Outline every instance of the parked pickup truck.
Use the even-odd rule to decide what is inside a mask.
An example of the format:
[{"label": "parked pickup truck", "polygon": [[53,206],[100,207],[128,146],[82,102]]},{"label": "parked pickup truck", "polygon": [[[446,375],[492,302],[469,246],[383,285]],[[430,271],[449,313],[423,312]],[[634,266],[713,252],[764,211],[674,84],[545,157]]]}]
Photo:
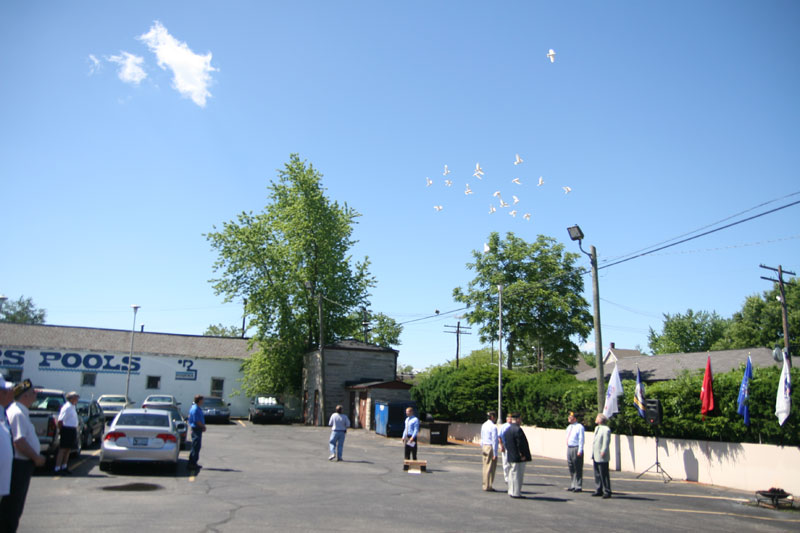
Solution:
[{"label": "parked pickup truck", "polygon": [[34,426],[39,440],[41,449],[40,453],[47,458],[54,457],[59,447],[59,431],[57,421],[58,415],[61,408],[66,402],[66,397],[63,391],[51,389],[37,389],[37,394],[36,399],[29,409],[30,419]]}]

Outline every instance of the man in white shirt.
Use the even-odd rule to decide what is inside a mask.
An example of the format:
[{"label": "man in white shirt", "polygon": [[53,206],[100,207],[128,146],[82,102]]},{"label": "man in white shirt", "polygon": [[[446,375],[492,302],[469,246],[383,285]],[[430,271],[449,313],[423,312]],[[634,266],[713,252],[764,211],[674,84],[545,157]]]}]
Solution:
[{"label": "man in white shirt", "polygon": [[36,398],[36,392],[30,380],[26,379],[14,386],[14,394],[16,401],[10,405],[6,412],[14,442],[15,449],[12,470],[10,490],[9,494],[0,501],[0,522],[6,531],[15,532],[22,514],[32,474],[35,467],[42,467],[45,463],[45,459],[40,453],[40,446],[36,431],[29,418],[29,408]]},{"label": "man in white shirt", "polygon": [[583,453],[585,433],[584,426],[578,422],[573,412],[569,412],[568,419],[569,425],[566,431],[567,449],[567,459],[571,480],[570,486],[566,490],[574,492],[582,492],[583,465],[584,461]]},{"label": "man in white shirt", "polygon": [[79,421],[76,407],[79,397],[78,392],[72,391],[66,395],[67,402],[62,406],[58,416],[58,423],[60,431],[60,444],[55,463],[55,472],[64,475],[72,474],[68,469],[68,461],[70,453],[78,448],[78,433],[77,433]]},{"label": "man in white shirt", "polygon": [[506,452],[504,437],[505,433],[512,424],[511,414],[507,413],[506,422],[501,426],[498,434],[499,438],[499,449],[502,459],[502,468],[505,482],[508,483],[508,477],[510,469],[510,465],[507,459],[507,450]]},{"label": "man in white shirt", "polygon": [[497,462],[498,444],[498,430],[496,424],[497,414],[494,410],[487,413],[488,419],[481,427],[481,442],[483,463],[482,474],[482,487],[484,491],[494,491],[493,486]]},{"label": "man in white shirt", "polygon": [[330,450],[329,462],[336,458],[337,461],[342,461],[343,446],[347,428],[350,427],[350,421],[347,415],[342,414],[343,409],[343,405],[337,405],[334,413],[330,416],[329,425],[332,429],[329,442]]},{"label": "man in white shirt", "polygon": [[7,382],[4,377],[0,374],[0,500],[9,494],[10,490],[11,475],[14,452],[13,444],[13,440],[6,416],[5,410],[13,401],[13,383]]}]

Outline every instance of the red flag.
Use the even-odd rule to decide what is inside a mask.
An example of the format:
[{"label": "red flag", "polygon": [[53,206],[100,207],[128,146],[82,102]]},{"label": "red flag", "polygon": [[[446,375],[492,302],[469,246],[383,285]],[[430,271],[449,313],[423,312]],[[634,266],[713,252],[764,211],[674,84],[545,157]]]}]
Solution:
[{"label": "red flag", "polygon": [[701,408],[702,418],[704,420],[707,413],[711,412],[714,408],[713,385],[713,381],[710,358],[709,355],[707,362],[700,396],[702,404]]}]

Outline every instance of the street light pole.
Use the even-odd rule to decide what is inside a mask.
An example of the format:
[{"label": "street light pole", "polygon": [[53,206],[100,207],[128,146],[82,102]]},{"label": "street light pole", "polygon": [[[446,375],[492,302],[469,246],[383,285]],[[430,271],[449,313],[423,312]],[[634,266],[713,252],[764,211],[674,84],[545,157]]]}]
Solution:
[{"label": "street light pole", "polygon": [[8,297],[4,295],[0,295],[0,312],[1,314],[3,305],[8,298]]},{"label": "street light pole", "polygon": [[498,341],[498,406],[497,410],[498,414],[498,420],[503,421],[502,412],[502,297],[503,285],[498,285],[499,318]]},{"label": "street light pole", "polygon": [[582,247],[582,240],[585,236],[579,226],[576,225],[568,228],[568,232],[572,241],[578,241],[580,250],[590,258],[592,276],[595,344],[595,350],[597,378],[597,401],[598,413],[602,412],[604,407],[605,391],[602,345],[600,314],[600,303],[597,267],[597,255],[595,246],[591,246],[590,251],[592,253],[587,253]]},{"label": "street light pole", "polygon": [[125,398],[126,408],[129,401],[129,395],[130,375],[132,363],[134,345],[134,341],[137,311],[141,306],[134,304],[131,306],[134,312],[132,329],[131,336],[131,341],[129,357],[127,365]]}]

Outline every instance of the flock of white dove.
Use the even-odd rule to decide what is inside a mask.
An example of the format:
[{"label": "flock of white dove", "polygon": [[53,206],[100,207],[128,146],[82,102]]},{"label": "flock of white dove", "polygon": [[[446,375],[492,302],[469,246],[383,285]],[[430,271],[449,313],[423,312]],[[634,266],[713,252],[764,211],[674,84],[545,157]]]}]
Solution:
[{"label": "flock of white dove", "polygon": [[[512,194],[509,202],[504,199],[500,190],[496,190],[492,195],[498,203],[498,207],[502,209],[512,208],[507,212],[511,217],[516,217],[518,213],[516,206],[520,201],[517,195]],[[479,163],[476,163],[475,170],[472,176],[478,180],[482,180],[485,174]],[[450,187],[453,185],[453,180],[446,177],[452,172],[445,163],[443,175],[447,178],[444,181],[445,186]],[[555,60],[555,51],[550,49],[547,56],[552,64]],[[493,201],[489,206],[489,214],[497,213],[497,208]],[[524,161],[517,153],[513,165],[521,165]],[[473,190],[470,187],[469,183],[466,183],[464,194],[469,195],[473,194]],[[519,186],[523,185],[519,178],[513,178],[510,183]],[[531,220],[531,214],[528,211],[521,216],[526,220]],[[426,176],[426,186],[429,187],[435,182]],[[541,187],[545,182],[541,175],[538,180],[537,186]],[[434,209],[438,212],[443,210],[443,205],[433,205]],[[569,194],[572,189],[568,186],[563,186],[564,193]]]}]

